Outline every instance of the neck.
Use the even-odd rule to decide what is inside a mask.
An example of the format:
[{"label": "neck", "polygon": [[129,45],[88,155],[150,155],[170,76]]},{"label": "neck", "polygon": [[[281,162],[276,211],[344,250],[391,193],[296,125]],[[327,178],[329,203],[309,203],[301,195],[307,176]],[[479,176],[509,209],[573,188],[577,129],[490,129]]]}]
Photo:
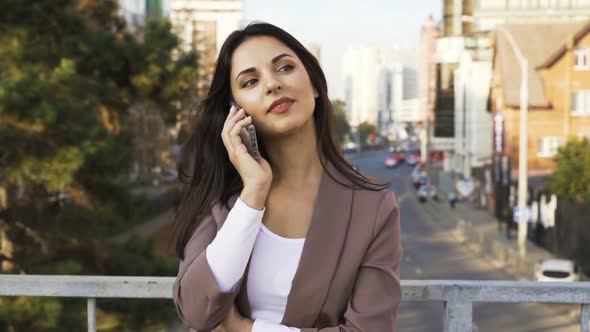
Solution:
[{"label": "neck", "polygon": [[323,169],[320,160],[320,154],[317,147],[317,140],[314,123],[311,121],[300,130],[288,135],[269,139],[265,146],[272,160],[273,176],[273,186],[288,186],[294,188],[302,188],[319,182]]}]

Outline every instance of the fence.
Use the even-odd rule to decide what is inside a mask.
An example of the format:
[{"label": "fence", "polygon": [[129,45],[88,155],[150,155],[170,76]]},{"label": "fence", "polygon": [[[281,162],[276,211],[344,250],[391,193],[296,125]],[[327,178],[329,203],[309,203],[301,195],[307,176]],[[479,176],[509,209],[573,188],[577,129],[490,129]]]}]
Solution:
[{"label": "fence", "polygon": [[[445,306],[444,321],[444,332],[471,332],[473,328],[473,302],[504,302],[508,303],[529,302],[562,303],[581,304],[580,327],[582,332],[590,332],[590,282],[572,283],[549,283],[502,281],[477,281],[431,280],[411,281],[402,281],[403,301],[421,301],[440,302]],[[173,277],[117,277],[95,276],[56,276],[34,275],[0,275],[0,296],[30,296],[75,297],[87,298],[87,311],[88,331],[92,332],[96,331],[96,298],[172,298]]]}]

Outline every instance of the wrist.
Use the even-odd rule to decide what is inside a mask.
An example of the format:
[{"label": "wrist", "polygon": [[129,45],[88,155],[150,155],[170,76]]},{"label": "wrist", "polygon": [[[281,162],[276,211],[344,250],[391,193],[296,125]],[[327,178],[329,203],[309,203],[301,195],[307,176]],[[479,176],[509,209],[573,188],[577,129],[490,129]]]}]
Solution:
[{"label": "wrist", "polygon": [[268,193],[268,189],[264,186],[245,186],[241,193],[239,197],[245,204],[254,209],[263,210],[265,205]]}]

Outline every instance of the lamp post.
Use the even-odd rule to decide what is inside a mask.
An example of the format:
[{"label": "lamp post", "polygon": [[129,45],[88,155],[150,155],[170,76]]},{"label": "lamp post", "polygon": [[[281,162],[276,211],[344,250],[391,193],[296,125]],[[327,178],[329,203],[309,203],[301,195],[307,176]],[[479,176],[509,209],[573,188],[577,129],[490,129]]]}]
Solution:
[{"label": "lamp post", "polygon": [[502,26],[498,26],[497,31],[503,33],[506,37],[521,66],[520,106],[519,160],[518,171],[518,207],[519,211],[518,234],[518,243],[519,253],[521,257],[526,256],[526,242],[527,236],[528,214],[527,200],[528,196],[527,162],[528,152],[528,130],[527,126],[528,122],[528,61],[523,55],[515,41],[511,33]]}]

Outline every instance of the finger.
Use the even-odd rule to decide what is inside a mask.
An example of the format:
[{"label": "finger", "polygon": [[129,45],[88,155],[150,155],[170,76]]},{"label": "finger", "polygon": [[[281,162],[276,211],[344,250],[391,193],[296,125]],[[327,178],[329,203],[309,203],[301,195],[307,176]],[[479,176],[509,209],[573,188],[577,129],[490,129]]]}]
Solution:
[{"label": "finger", "polygon": [[234,105],[232,105],[227,115],[224,123],[224,127],[225,127],[229,119],[233,117],[237,111],[237,107]]},{"label": "finger", "polygon": [[250,124],[252,122],[252,118],[251,117],[247,117],[235,124],[231,131],[230,132],[229,136],[231,141],[234,148],[239,146],[242,145],[241,133],[246,130],[246,126]]},{"label": "finger", "polygon": [[228,129],[231,129],[235,123],[245,117],[245,111],[244,109],[240,109],[232,116],[227,119],[227,123],[226,124]]},{"label": "finger", "polygon": [[[223,140],[227,144],[231,143],[231,140],[229,132],[230,132],[236,121],[240,120],[245,112],[244,110],[236,111],[236,108],[232,106],[233,112],[234,114],[230,114],[226,120],[226,122],[223,127],[221,135]],[[230,113],[232,113],[232,110],[230,110]]]},{"label": "finger", "polygon": [[234,124],[233,128],[231,128],[230,133],[231,136],[239,135],[242,129],[243,128],[250,124],[252,121],[252,117],[250,116],[248,116],[239,121]]}]

